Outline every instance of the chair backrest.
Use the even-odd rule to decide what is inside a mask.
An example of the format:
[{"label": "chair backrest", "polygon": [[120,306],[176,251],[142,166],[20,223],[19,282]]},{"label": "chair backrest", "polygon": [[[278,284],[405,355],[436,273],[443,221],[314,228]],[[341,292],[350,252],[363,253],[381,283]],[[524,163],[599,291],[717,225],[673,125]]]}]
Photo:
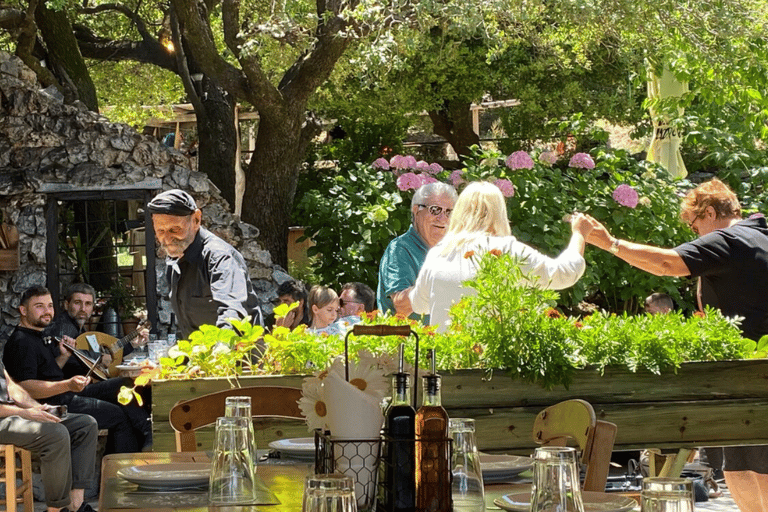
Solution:
[{"label": "chair backrest", "polygon": [[539,444],[554,446],[565,446],[569,438],[577,444],[581,452],[581,462],[588,468],[582,490],[604,492],[606,485],[617,428],[615,424],[596,419],[593,407],[587,401],[575,399],[558,403],[545,409],[538,414],[535,420],[533,430],[534,441]]},{"label": "chair backrest", "polygon": [[236,388],[212,393],[188,400],[180,401],[174,405],[169,414],[169,422],[176,432],[176,451],[197,451],[196,445],[195,430],[202,427],[215,423],[218,417],[224,416],[226,396],[247,396],[251,397],[253,417],[303,418],[298,403],[302,395],[302,390],[298,388],[274,386],[256,386],[254,387]]}]

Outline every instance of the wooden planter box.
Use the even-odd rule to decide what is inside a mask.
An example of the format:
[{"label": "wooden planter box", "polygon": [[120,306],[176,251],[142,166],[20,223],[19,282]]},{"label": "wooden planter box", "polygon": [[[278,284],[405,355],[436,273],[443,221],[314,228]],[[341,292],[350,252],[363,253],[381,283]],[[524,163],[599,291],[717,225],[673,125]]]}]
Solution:
[{"label": "wooden planter box", "polygon": [[[571,398],[585,399],[593,405],[599,418],[615,423],[618,427],[616,449],[635,449],[648,447],[715,446],[742,444],[768,444],[768,359],[685,363],[676,373],[666,372],[659,376],[646,372],[633,373],[623,368],[608,368],[603,376],[594,369],[579,370],[569,390],[559,387],[551,391],[513,379],[498,370],[489,381],[484,370],[462,370],[443,375],[442,399],[450,417],[471,417],[476,419],[478,445],[482,451],[529,452],[535,445],[532,439],[532,425],[536,414],[546,406]],[[175,450],[174,433],[168,422],[168,412],[177,401],[228,388],[230,384],[224,379],[209,378],[186,381],[158,381],[152,383],[154,451]],[[305,437],[309,435],[305,425],[299,422],[279,422],[266,420],[256,427],[264,427],[257,434],[259,447],[265,447],[270,440],[286,437]],[[301,387],[303,376],[257,376],[241,378],[241,386],[280,385]],[[203,433],[197,436],[200,449],[210,449],[212,434]]]}]

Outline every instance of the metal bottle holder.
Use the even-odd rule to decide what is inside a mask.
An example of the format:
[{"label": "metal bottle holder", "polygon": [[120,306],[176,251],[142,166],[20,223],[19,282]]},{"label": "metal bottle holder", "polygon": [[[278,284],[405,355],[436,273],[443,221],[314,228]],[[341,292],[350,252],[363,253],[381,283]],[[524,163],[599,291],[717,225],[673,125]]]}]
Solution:
[{"label": "metal bottle holder", "polygon": [[[348,469],[344,471],[346,475],[354,477],[359,511],[391,512],[393,500],[393,487],[385,480],[388,472],[396,471],[382,455],[393,449],[405,449],[415,454],[420,442],[429,442],[430,448],[421,451],[433,454],[434,458],[422,460],[422,469],[429,471],[439,468],[441,464],[447,464],[449,475],[452,452],[452,442],[450,438],[426,441],[393,439],[385,432],[377,439],[333,440],[331,432],[317,429],[315,433],[315,474],[334,473],[339,465]],[[348,343],[349,335],[394,336],[415,336],[413,403],[414,409],[418,409],[418,377],[419,343],[418,334],[408,326],[372,325],[354,325],[345,337],[345,379],[349,381],[349,351]],[[429,509],[437,511],[452,510],[452,503],[450,485],[445,489],[436,481],[431,495],[440,497]],[[357,470],[353,469],[356,461],[369,460],[375,456],[375,464],[370,467],[364,464]]]}]

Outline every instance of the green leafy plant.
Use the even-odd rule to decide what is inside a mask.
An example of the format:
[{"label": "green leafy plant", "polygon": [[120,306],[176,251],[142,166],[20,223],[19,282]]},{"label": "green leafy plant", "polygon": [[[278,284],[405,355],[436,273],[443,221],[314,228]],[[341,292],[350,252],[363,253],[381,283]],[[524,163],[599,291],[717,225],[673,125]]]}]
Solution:
[{"label": "green leafy plant", "polygon": [[754,351],[754,343],[741,337],[737,320],[724,318],[718,311],[710,309],[687,318],[678,312],[665,315],[620,315],[597,313],[583,319],[566,316],[553,307],[558,301],[558,292],[518,284],[525,278],[520,270],[518,261],[506,254],[489,252],[481,256],[466,255],[477,260],[477,276],[464,284],[475,289],[476,293],[467,295],[451,311],[452,329],[480,344],[484,350],[482,360],[484,367],[506,369],[513,376],[551,388],[557,385],[569,386],[575,369],[589,365],[601,371],[608,365],[623,365],[634,371],[644,369],[658,374],[665,370],[678,368],[683,361],[705,361],[744,358]]}]

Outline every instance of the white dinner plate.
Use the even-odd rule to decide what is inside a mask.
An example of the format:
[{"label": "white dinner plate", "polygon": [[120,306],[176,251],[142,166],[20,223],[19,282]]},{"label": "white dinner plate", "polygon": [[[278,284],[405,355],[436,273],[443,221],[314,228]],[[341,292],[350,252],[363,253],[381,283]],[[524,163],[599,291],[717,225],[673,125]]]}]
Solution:
[{"label": "white dinner plate", "polygon": [[315,455],[315,441],[314,437],[303,438],[283,439],[271,442],[267,445],[272,449],[287,457],[290,457],[304,459],[314,459]]},{"label": "white dinner plate", "polygon": [[170,488],[195,487],[205,485],[210,481],[211,463],[168,463],[166,464],[154,464],[134,466],[118,470],[116,475],[142,487],[159,489]]},{"label": "white dinner plate", "polygon": [[[597,492],[583,491],[582,496],[585,512],[627,512],[633,509],[637,505],[636,501],[628,497],[609,493]],[[504,510],[514,512],[530,512],[530,492],[521,492],[506,495],[494,500],[494,504]]]},{"label": "white dinner plate", "polygon": [[492,480],[511,477],[532,468],[533,464],[533,459],[529,457],[510,455],[501,455],[480,453],[479,455],[482,474],[484,480]]}]

